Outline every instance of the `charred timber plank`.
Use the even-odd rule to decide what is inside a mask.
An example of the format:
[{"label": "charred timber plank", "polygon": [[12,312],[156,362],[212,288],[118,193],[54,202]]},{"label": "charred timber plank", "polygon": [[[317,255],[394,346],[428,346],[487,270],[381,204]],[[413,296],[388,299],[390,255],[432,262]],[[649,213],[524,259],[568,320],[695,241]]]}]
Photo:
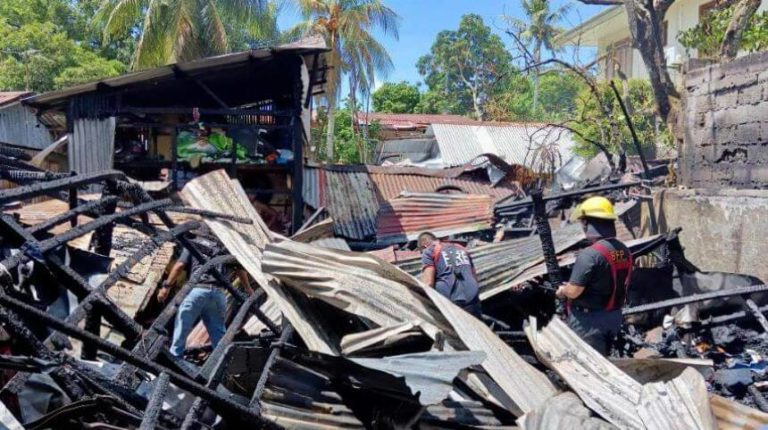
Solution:
[{"label": "charred timber plank", "polygon": [[[547,195],[542,198],[546,202],[571,197],[575,197],[598,192],[629,188],[642,185],[642,182],[637,181],[631,182],[615,184],[611,184],[603,186],[581,189],[576,191]],[[501,202],[497,204],[495,210],[501,214],[513,209],[530,206],[532,206],[533,202],[531,198],[528,198],[517,201],[513,201],[505,204]]]},{"label": "charred timber plank", "polygon": [[[46,265],[61,282],[63,286],[70,291],[81,300],[94,293],[87,281],[78,273],[65,264],[57,255],[50,254],[46,259]],[[107,320],[129,339],[137,338],[142,330],[138,323],[103,295],[97,293],[94,299],[99,301]],[[3,214],[0,218],[0,223],[3,227],[4,234],[15,236],[17,240],[34,245],[38,243],[30,233],[26,231],[10,216]]]},{"label": "charred timber plank", "polygon": [[[215,357],[212,355],[206,363],[214,362],[212,373],[205,386],[214,390],[219,386],[230,361],[230,355],[234,346],[231,342],[227,342],[226,348],[222,348],[223,353]],[[193,404],[182,423],[181,430],[186,430],[192,427],[193,424],[197,422],[207,406],[207,402],[203,399],[198,397]],[[223,345],[220,342],[219,346]]]},{"label": "charred timber plank", "polygon": [[755,401],[755,403],[762,412],[768,412],[768,401],[764,396],[757,388],[754,384],[748,387],[748,391]]},{"label": "charred timber plank", "polygon": [[129,351],[104,340],[75,326],[62,322],[39,310],[25,303],[4,294],[0,294],[0,303],[7,309],[12,309],[20,314],[31,318],[35,318],[46,326],[86,343],[95,343],[103,350],[116,358],[127,362],[147,372],[158,374],[165,372],[169,375],[169,380],[182,389],[194,395],[205,398],[218,413],[237,421],[250,421],[255,424],[259,424],[267,428],[279,428],[271,422],[262,418],[260,414],[246,407],[223,396],[215,391],[201,385],[189,378],[171,371],[164,367],[143,357],[136,356]]},{"label": "charred timber plank", "polygon": [[106,179],[116,179],[125,178],[124,173],[114,170],[97,172],[86,174],[40,183],[33,184],[0,191],[0,204],[22,199],[30,199],[35,197],[53,192],[67,190],[73,187],[77,187],[99,182]]},{"label": "charred timber plank", "polygon": [[164,372],[159,375],[155,381],[155,386],[146,409],[144,417],[138,430],[152,430],[156,428],[157,423],[169,385],[170,378],[167,373]]},{"label": "charred timber plank", "polygon": [[294,329],[287,321],[278,341],[271,346],[270,354],[265,363],[250,402],[250,407],[255,410],[261,412],[261,398],[265,390],[272,366],[275,364],[281,353],[281,348],[288,340],[293,333]]},{"label": "charred timber plank", "polygon": [[756,303],[751,299],[747,299],[745,303],[748,309],[762,327],[764,331],[768,333],[768,321]]},{"label": "charred timber plank", "polygon": [[726,297],[741,295],[748,295],[764,291],[768,291],[768,285],[762,285],[743,287],[682,297],[623,309],[623,316],[653,311],[662,309],[666,309],[691,303]]},{"label": "charred timber plank", "polygon": [[107,206],[117,202],[118,198],[115,196],[110,196],[105,198],[80,205],[73,209],[55,216],[44,221],[27,228],[27,231],[34,234],[48,230],[58,225],[66,222],[80,215],[92,212],[102,213]]},{"label": "charred timber plank", "polygon": [[[124,192],[136,202],[151,202],[152,198],[148,194],[139,184],[133,184],[123,181],[117,181],[115,185],[117,190]],[[218,281],[223,285],[232,293],[234,298],[240,302],[244,302],[246,298],[244,294],[234,288],[228,278],[214,267],[210,271]],[[188,250],[192,257],[198,262],[204,263],[208,258],[200,252],[186,237],[179,237],[178,240],[183,247]],[[176,226],[172,219],[161,208],[153,210],[167,228],[171,229]]]},{"label": "charred timber plank", "polygon": [[[89,311],[89,308],[98,303],[109,308],[109,312],[105,313],[105,318],[109,321],[114,324],[112,317],[114,315],[121,315],[125,314],[110,301],[106,297],[108,290],[113,286],[134,266],[142,259],[153,252],[165,243],[172,240],[185,233],[199,227],[199,223],[195,222],[190,222],[178,226],[169,231],[163,232],[157,236],[151,238],[149,242],[144,244],[139,251],[132,255],[111,272],[109,276],[97,287],[93,290],[95,294],[91,294],[81,300],[80,304],[73,310],[65,320],[67,323],[76,324],[83,320]],[[135,333],[134,338],[141,332],[141,328],[134,320]],[[119,330],[120,325],[116,325]],[[125,317],[119,320],[125,320]],[[132,334],[130,332],[123,334]]]}]

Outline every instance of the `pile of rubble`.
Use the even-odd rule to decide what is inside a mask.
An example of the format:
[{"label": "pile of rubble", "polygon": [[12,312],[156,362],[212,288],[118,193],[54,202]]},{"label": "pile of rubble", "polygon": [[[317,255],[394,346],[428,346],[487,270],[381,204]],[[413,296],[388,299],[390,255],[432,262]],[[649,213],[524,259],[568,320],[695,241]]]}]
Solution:
[{"label": "pile of rubble", "polygon": [[[184,204],[173,199],[153,200],[146,191],[117,171],[75,175],[46,172],[24,163],[24,154],[3,147],[0,152],[0,177],[19,185],[1,191],[0,323],[4,331],[0,364],[6,382],[0,392],[0,425],[10,429],[77,428],[123,428],[160,429],[237,428],[248,425],[272,428],[519,428],[528,429],[593,428],[674,429],[757,428],[768,423],[768,414],[747,405],[762,407],[764,335],[749,331],[764,323],[761,295],[768,287],[748,278],[721,276],[702,274],[685,259],[675,233],[628,242],[635,256],[645,258],[627,314],[627,333],[616,358],[603,357],[580,340],[554,313],[554,300],[545,286],[547,271],[540,240],[535,236],[472,247],[487,315],[479,321],[415,278],[419,263],[413,259],[391,264],[374,255],[344,250],[345,242],[331,237],[332,219],[305,226],[291,238],[271,232],[257,214],[240,185],[218,170],[193,180],[178,194]],[[208,347],[203,333],[184,361],[169,354],[168,339],[178,305],[205,273],[214,275],[233,303],[225,335],[215,348]],[[152,302],[163,265],[171,259],[169,246],[187,250],[203,264],[166,306]],[[584,238],[577,226],[555,229],[552,240],[562,268],[567,270]],[[24,224],[24,205],[42,195],[66,205],[64,211],[31,225]],[[258,285],[257,292],[249,297],[216,268],[226,262],[238,262]],[[199,248],[200,236],[219,244],[224,251],[210,259]],[[57,306],[60,298],[72,296],[62,312]],[[114,294],[120,284],[130,285],[122,294]]]}]

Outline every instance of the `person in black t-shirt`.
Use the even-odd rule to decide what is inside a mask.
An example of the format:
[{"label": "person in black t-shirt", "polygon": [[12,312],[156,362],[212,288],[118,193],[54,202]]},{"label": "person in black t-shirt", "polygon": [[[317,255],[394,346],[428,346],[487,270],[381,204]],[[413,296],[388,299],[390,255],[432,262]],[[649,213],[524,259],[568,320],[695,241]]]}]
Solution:
[{"label": "person in black t-shirt", "polygon": [[623,322],[621,309],[624,304],[631,276],[633,262],[630,250],[620,241],[615,238],[616,234],[614,222],[617,218],[611,202],[602,197],[591,197],[575,209],[571,219],[581,221],[591,246],[579,252],[568,283],[558,288],[556,296],[568,299],[568,325],[587,343],[601,353],[608,355]]},{"label": "person in black t-shirt", "polygon": [[481,318],[481,307],[479,297],[479,287],[476,277],[473,262],[466,249],[460,245],[453,243],[440,241],[432,233],[426,232],[419,235],[418,244],[422,252],[422,281],[448,298],[454,303],[476,317]]}]

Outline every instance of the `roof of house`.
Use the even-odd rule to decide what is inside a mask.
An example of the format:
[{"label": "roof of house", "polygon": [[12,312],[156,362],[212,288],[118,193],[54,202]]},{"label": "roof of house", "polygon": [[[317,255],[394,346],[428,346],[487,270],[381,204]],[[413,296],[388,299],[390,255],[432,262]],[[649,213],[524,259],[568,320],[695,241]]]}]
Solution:
[{"label": "roof of house", "polygon": [[367,119],[368,122],[378,122],[384,127],[388,128],[403,129],[408,129],[425,128],[431,124],[480,124],[483,122],[459,115],[425,114],[399,114],[371,112],[367,114],[363,113],[358,113],[358,124],[365,124]]},{"label": "roof of house", "polygon": [[[258,98],[256,93],[269,85],[256,86],[245,80],[251,78],[267,81],[280,79],[286,72],[280,61],[272,61],[280,58],[282,53],[304,56],[308,68],[313,68],[315,58],[328,50],[322,37],[309,37],[293,43],[209,57],[182,63],[176,63],[108,78],[41,94],[29,98],[24,101],[35,106],[47,107],[64,105],[71,97],[92,93],[101,94],[132,90],[133,97],[141,97],[139,106],[149,106],[153,103],[167,104],[169,97],[178,98],[177,93],[187,97],[204,96],[209,91],[204,91],[198,86],[201,81],[230,106],[234,107],[244,105]],[[314,79],[316,93],[322,92],[323,88],[320,84],[325,81],[325,68],[324,59],[320,58]],[[212,103],[213,107],[219,107],[218,103],[205,99]],[[267,66],[274,63],[274,67]]]},{"label": "roof of house", "polygon": [[23,97],[32,93],[28,91],[11,91],[9,92],[0,92],[0,106],[3,106],[7,104],[12,103],[19,100]]},{"label": "roof of house", "polygon": [[[599,26],[626,13],[625,7],[621,5],[617,5],[609,8],[603,11],[577,26],[556,36],[553,40],[553,43],[558,46],[576,45],[585,46],[597,46],[598,39],[602,36],[597,29]],[[626,18],[621,22],[626,26]]]},{"label": "roof of house", "polygon": [[574,144],[571,133],[566,130],[543,124],[533,123],[522,123],[501,126],[434,124],[430,128],[437,141],[443,163],[448,166],[462,165],[482,154],[493,154],[502,158],[506,163],[524,165],[530,168],[531,160],[531,151],[543,146],[556,146],[563,163],[572,157],[572,148]]}]

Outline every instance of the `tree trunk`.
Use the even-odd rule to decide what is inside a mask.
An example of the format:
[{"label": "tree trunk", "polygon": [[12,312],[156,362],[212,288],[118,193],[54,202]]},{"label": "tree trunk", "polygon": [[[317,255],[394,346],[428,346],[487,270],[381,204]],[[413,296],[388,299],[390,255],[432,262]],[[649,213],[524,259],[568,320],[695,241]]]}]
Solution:
[{"label": "tree trunk", "polygon": [[536,65],[534,72],[533,79],[533,99],[532,112],[535,117],[537,112],[539,93],[540,70],[538,65],[541,61],[541,41],[537,40],[535,45],[533,54]]},{"label": "tree trunk", "polygon": [[327,125],[326,148],[326,157],[329,162],[334,161],[334,144],[335,122],[335,107],[338,97],[338,89],[341,80],[340,47],[337,36],[333,33],[330,37],[330,42],[329,46],[333,47],[330,53],[329,65],[331,66],[326,91],[326,95],[328,103],[328,116]]},{"label": "tree trunk", "polygon": [[475,116],[478,121],[483,121],[483,111],[481,105],[481,103],[477,89],[473,87],[471,87],[472,98],[474,111]]},{"label": "tree trunk", "polygon": [[740,0],[734,8],[734,13],[731,21],[725,32],[720,52],[721,61],[725,61],[733,59],[737,56],[743,34],[750,19],[755,13],[761,4],[761,0]]},{"label": "tree trunk", "polygon": [[624,2],[627,12],[630,31],[632,36],[633,46],[638,49],[648,72],[650,83],[652,87],[659,116],[670,125],[670,129],[675,136],[680,136],[680,131],[677,125],[677,118],[679,107],[679,95],[669,75],[661,37],[661,27],[667,7],[660,7],[658,11],[651,0],[628,0]]},{"label": "tree trunk", "polygon": [[329,97],[328,102],[328,108],[327,112],[328,116],[327,121],[326,152],[326,158],[328,162],[334,162],[334,146],[335,114],[335,97]]}]

